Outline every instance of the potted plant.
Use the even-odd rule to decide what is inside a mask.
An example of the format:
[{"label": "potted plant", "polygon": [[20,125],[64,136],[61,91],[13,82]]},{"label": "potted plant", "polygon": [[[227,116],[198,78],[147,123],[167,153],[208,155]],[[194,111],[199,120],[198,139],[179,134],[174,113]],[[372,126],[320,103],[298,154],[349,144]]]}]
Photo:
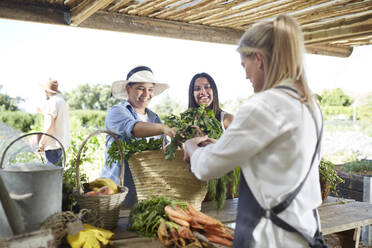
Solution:
[{"label": "potted plant", "polygon": [[319,168],[320,182],[321,188],[322,200],[325,201],[331,192],[337,196],[338,194],[336,190],[337,185],[340,183],[344,183],[344,180],[340,177],[338,175],[335,169],[335,165],[333,163],[322,158],[320,162]]}]

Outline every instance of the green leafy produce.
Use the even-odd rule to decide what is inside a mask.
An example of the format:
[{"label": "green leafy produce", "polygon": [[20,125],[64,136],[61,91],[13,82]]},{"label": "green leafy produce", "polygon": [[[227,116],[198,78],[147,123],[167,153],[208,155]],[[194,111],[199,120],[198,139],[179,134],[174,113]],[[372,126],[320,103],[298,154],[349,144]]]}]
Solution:
[{"label": "green leafy produce", "polygon": [[331,192],[337,195],[337,191],[336,190],[337,184],[342,183],[344,183],[344,180],[338,176],[338,175],[335,169],[335,165],[332,162],[328,161],[327,161],[322,158],[320,162],[319,168],[320,178],[321,182],[324,182],[329,185]]},{"label": "green leafy produce", "polygon": [[175,127],[177,131],[175,136],[172,140],[170,144],[166,147],[165,154],[165,159],[169,160],[174,158],[177,150],[178,144],[185,142],[188,139],[193,138],[197,136],[207,135],[211,138],[217,139],[221,136],[222,132],[222,128],[221,124],[215,117],[212,110],[206,110],[202,105],[198,108],[189,108],[184,112],[180,114],[180,117],[173,115],[166,116],[164,121],[166,125],[171,127]]},{"label": "green leafy produce", "polygon": [[186,209],[188,203],[180,201],[175,201],[167,197],[163,196],[154,196],[144,200],[140,201],[133,206],[130,212],[128,222],[127,230],[137,232],[139,235],[149,237],[156,237],[158,228],[162,221],[169,220],[167,215],[164,210],[164,207],[168,205],[173,206],[177,204],[182,208]]},{"label": "green leafy produce", "polygon": [[[158,150],[162,148],[162,139],[158,139],[150,138],[148,142],[146,138],[142,138],[140,139],[134,139],[129,142],[124,141],[124,140],[120,142],[123,153],[125,160],[128,160],[132,154],[143,151],[150,150]],[[119,150],[116,142],[113,142],[108,151],[109,156],[107,161],[108,165],[112,165],[114,163],[121,160]]]}]

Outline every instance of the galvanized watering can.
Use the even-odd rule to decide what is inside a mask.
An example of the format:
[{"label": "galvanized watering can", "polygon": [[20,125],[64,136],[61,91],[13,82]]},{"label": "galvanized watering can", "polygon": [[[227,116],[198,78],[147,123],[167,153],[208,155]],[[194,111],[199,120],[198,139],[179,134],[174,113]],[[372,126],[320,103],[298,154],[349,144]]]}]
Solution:
[{"label": "galvanized watering can", "polygon": [[[2,155],[0,165],[0,237],[5,237],[31,231],[38,230],[45,219],[56,212],[60,212],[62,208],[62,182],[63,170],[66,160],[65,151],[60,141],[51,135],[40,132],[36,132],[20,136],[9,144]],[[56,140],[61,147],[63,152],[63,162],[62,166],[47,165],[42,163],[12,164],[4,168],[3,164],[6,152],[15,142],[30,135],[46,135]]]}]

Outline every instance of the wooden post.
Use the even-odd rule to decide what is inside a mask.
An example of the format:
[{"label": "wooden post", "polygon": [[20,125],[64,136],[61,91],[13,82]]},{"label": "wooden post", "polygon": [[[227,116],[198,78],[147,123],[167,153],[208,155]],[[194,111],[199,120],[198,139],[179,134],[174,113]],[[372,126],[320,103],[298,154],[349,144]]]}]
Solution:
[{"label": "wooden post", "polygon": [[[363,181],[363,201],[365,202],[372,203],[372,181],[370,176],[364,176]],[[362,238],[363,245],[367,246],[371,246],[372,244],[372,226],[370,225],[368,226],[366,226],[362,227],[361,240]]]}]

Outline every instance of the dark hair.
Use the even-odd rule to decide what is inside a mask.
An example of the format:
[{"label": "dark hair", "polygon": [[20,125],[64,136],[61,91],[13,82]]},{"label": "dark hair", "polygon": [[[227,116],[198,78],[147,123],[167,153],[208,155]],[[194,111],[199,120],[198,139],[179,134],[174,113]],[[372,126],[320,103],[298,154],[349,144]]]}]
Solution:
[{"label": "dark hair", "polygon": [[196,79],[201,78],[206,78],[210,85],[212,89],[213,93],[213,100],[211,104],[208,108],[208,109],[212,109],[214,114],[217,119],[221,121],[220,119],[221,117],[221,108],[219,107],[219,103],[217,87],[214,80],[213,79],[210,75],[204,72],[196,74],[195,74],[191,80],[189,87],[189,102],[188,107],[191,108],[197,108],[200,106],[199,105],[196,101],[194,95],[194,86]]}]

